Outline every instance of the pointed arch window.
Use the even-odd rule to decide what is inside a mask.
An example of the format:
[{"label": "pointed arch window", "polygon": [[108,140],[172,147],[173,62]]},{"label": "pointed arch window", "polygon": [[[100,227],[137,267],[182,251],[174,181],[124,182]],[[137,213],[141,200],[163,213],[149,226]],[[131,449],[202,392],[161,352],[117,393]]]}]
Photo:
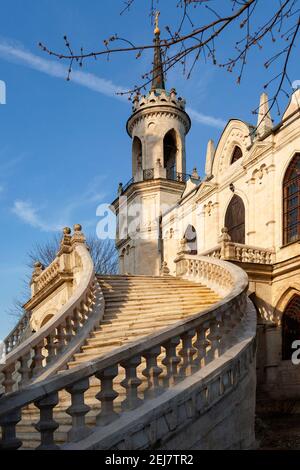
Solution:
[{"label": "pointed arch window", "polygon": [[225,219],[225,226],[228,230],[228,234],[230,235],[232,241],[236,243],[245,244],[245,208],[244,204],[242,200],[238,195],[234,195],[230,202],[226,212]]},{"label": "pointed arch window", "polygon": [[184,237],[186,241],[186,244],[190,254],[197,254],[197,235],[196,230],[193,225],[188,225],[187,229],[186,229]]},{"label": "pointed arch window", "polygon": [[291,243],[300,239],[300,153],[297,153],[293,158],[287,170],[286,171],[283,183],[283,238],[284,244]]},{"label": "pointed arch window", "polygon": [[282,360],[290,360],[293,352],[294,352],[292,345],[295,340],[300,340],[300,296],[296,295],[291,300],[288,304],[283,314],[282,319]]},{"label": "pointed arch window", "polygon": [[239,146],[235,146],[231,157],[231,161],[230,164],[232,164],[234,163],[241,158],[242,158],[243,154],[241,148]]}]

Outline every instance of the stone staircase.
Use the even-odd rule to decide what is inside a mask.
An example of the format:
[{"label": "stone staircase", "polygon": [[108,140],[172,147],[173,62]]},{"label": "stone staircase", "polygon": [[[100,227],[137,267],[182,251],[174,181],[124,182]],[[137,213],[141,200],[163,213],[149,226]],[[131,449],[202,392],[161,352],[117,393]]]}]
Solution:
[{"label": "stone staircase", "polygon": [[[105,302],[105,311],[104,316],[99,325],[87,338],[80,351],[74,355],[67,365],[67,369],[72,369],[80,364],[100,357],[121,346],[152,334],[157,331],[202,311],[218,301],[220,297],[209,288],[201,284],[169,276],[162,277],[146,276],[114,276],[96,276],[104,294]],[[32,404],[22,410],[22,419],[17,426],[17,435],[23,442],[23,449],[36,448],[39,444],[39,434],[34,427],[38,420],[38,409]],[[59,423],[59,427],[55,434],[55,443],[60,444],[67,441],[67,435],[71,425],[71,417],[65,412],[71,403],[69,393],[64,391],[59,393],[59,403],[54,409],[54,419]],[[91,408],[86,417],[86,425],[94,426],[101,406],[96,396],[100,391],[100,381],[93,377],[90,381],[90,386],[85,393],[85,403]],[[115,384],[115,390],[120,394],[115,401],[120,408],[126,392],[120,384],[124,378],[124,370],[120,369]],[[147,388],[146,376],[139,387],[139,393],[143,394]],[[138,369],[142,372],[145,367],[144,358]]]}]

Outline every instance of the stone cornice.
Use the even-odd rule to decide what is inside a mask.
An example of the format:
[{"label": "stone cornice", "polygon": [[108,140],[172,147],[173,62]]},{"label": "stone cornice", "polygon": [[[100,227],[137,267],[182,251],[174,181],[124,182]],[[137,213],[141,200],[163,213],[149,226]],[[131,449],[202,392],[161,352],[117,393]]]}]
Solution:
[{"label": "stone cornice", "polygon": [[64,273],[59,272],[51,281],[52,282],[48,284],[36,294],[23,306],[25,310],[31,310],[47,298],[62,285],[66,282],[73,283],[73,276],[72,272],[62,272]]},{"label": "stone cornice", "polygon": [[[134,183],[128,187],[128,189],[121,196],[127,196],[129,202],[132,198],[134,194],[135,197],[138,194],[151,194],[151,193],[163,190],[173,193],[181,194],[184,191],[185,183],[177,181],[170,180],[159,178],[160,179],[155,179],[144,181]],[[119,196],[112,202],[112,206],[117,210],[119,209]]]}]

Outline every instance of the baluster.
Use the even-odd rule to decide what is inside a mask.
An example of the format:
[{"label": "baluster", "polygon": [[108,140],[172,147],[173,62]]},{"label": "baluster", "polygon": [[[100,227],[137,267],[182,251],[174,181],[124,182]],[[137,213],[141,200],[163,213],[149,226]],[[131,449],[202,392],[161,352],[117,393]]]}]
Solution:
[{"label": "baluster", "polygon": [[227,335],[227,340],[229,344],[235,344],[238,339],[239,335],[239,332],[237,331],[237,327],[240,323],[240,318],[239,309],[236,303],[232,303],[230,307],[226,312],[226,316],[230,315],[229,316],[228,325],[228,329],[231,329],[230,330]]},{"label": "baluster", "polygon": [[15,368],[16,364],[14,363],[5,368],[3,371],[4,377],[3,385],[5,389],[5,393],[9,393],[13,391],[13,387],[15,383],[15,380],[13,379],[13,375],[15,371]]},{"label": "baluster", "polygon": [[210,349],[208,355],[209,361],[211,361],[220,356],[220,337],[221,339],[220,330],[220,322],[218,318],[214,319],[215,320],[210,321],[210,331],[208,337],[209,342],[210,340]]},{"label": "baluster", "polygon": [[174,337],[162,346],[166,349],[166,353],[165,358],[161,361],[166,367],[167,371],[167,375],[164,379],[164,386],[170,386],[174,385],[177,381],[178,375],[178,366],[182,359],[177,355],[177,347],[180,342],[180,337]]},{"label": "baluster", "polygon": [[72,442],[76,442],[84,438],[91,433],[91,429],[86,426],[85,421],[85,415],[89,412],[90,408],[84,401],[84,393],[89,387],[89,378],[85,378],[67,387],[66,391],[71,394],[71,406],[67,408],[66,413],[72,417],[72,427],[68,434],[68,440]]},{"label": "baluster", "polygon": [[17,409],[12,412],[10,412],[4,416],[0,417],[0,425],[2,429],[2,437],[0,441],[0,450],[16,450],[22,445],[22,441],[16,436],[16,427],[17,423],[21,420],[21,409]]},{"label": "baluster", "polygon": [[125,361],[120,364],[125,370],[126,378],[120,383],[126,390],[126,398],[121,405],[124,410],[130,409],[128,410],[134,409],[140,405],[142,401],[138,396],[138,387],[142,382],[137,376],[137,368],[141,362],[141,356],[135,356]]},{"label": "baluster", "polygon": [[194,365],[193,363],[194,370],[196,370],[205,366],[206,362],[207,353],[207,349],[210,344],[210,343],[207,338],[207,332],[209,328],[209,322],[205,322],[205,323],[199,326],[196,330],[197,337],[193,345],[196,349],[197,350],[197,354],[194,360]]},{"label": "baluster", "polygon": [[31,359],[31,354],[29,351],[28,353],[21,357],[20,359],[20,363],[21,365],[18,371],[21,375],[21,378],[20,385],[24,386],[28,383],[30,379],[31,371],[30,367],[29,362]]},{"label": "baluster", "polygon": [[65,321],[65,338],[67,345],[70,342],[73,336],[73,327],[70,316],[68,316]]},{"label": "baluster", "polygon": [[64,350],[65,344],[65,339],[64,324],[60,324],[57,328],[57,332],[56,337],[57,342],[56,346],[57,354],[59,354]]},{"label": "baluster", "polygon": [[34,347],[34,354],[32,366],[33,370],[33,375],[38,375],[43,369],[43,363],[44,357],[43,353],[44,345],[44,338],[38,345]]},{"label": "baluster", "polygon": [[196,350],[193,346],[192,341],[195,335],[195,329],[191,329],[185,333],[181,336],[182,344],[182,348],[179,353],[183,360],[179,371],[181,376],[184,377],[190,375],[192,372],[193,357],[195,356]]},{"label": "baluster", "polygon": [[56,336],[55,332],[46,337],[46,344],[45,349],[46,349],[48,353],[46,359],[47,364],[51,363],[55,358],[55,353],[56,345],[55,340]]},{"label": "baluster", "polygon": [[118,413],[114,409],[114,401],[119,395],[114,389],[113,379],[118,375],[118,367],[119,366],[115,365],[94,374],[101,382],[101,391],[95,396],[101,403],[101,411],[96,418],[97,425],[105,425],[110,423],[119,417]]},{"label": "baluster", "polygon": [[160,394],[163,390],[161,386],[160,387],[160,382],[159,378],[162,372],[162,368],[158,366],[157,358],[161,353],[161,346],[156,347],[151,349],[147,351],[143,354],[146,360],[146,367],[142,373],[148,380],[148,387],[144,394],[145,398],[151,398],[156,396]]},{"label": "baluster", "polygon": [[81,305],[82,319],[82,323],[84,324],[88,318],[89,314],[89,308],[87,304],[87,300],[86,302],[82,302]]},{"label": "baluster", "polygon": [[77,334],[77,333],[81,326],[80,315],[80,313],[78,308],[75,308],[73,314],[73,322],[75,334]]},{"label": "baluster", "polygon": [[60,426],[53,418],[53,409],[58,403],[58,392],[54,392],[44,398],[38,400],[34,402],[35,406],[39,408],[40,412],[40,419],[38,423],[34,426],[36,430],[40,432],[41,436],[41,444],[37,448],[37,450],[56,450],[60,447],[54,443],[54,434],[55,430]]}]

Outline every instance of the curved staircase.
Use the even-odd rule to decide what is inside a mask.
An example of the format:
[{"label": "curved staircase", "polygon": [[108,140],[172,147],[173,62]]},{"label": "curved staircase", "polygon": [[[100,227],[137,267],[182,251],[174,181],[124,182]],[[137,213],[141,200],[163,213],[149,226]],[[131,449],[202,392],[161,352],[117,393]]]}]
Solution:
[{"label": "curved staircase", "polygon": [[[227,401],[228,423],[244,421],[246,415],[249,426],[243,427],[242,434],[234,433],[228,445],[240,445],[246,448],[253,442],[254,393],[249,394],[255,383],[255,335],[256,315],[247,297],[248,278],[240,268],[223,261],[183,253],[176,258],[176,276],[96,276],[80,225],[76,225],[72,236],[69,229],[65,229],[57,258],[44,270],[38,262],[32,277],[32,297],[27,305],[35,309],[26,313],[5,340],[6,360],[0,367],[0,449],[118,449],[165,448],[178,430],[184,438],[188,426],[201,418],[213,406],[216,413],[216,425],[224,407],[218,407],[223,400]],[[55,295],[60,295],[62,288],[69,297],[60,304],[59,310],[45,325],[41,323]],[[28,338],[28,329],[32,321],[42,326]],[[190,445],[205,446],[205,435],[199,442]],[[193,438],[207,428],[201,424]]]},{"label": "curved staircase", "polygon": [[74,355],[74,360],[68,363],[68,367],[74,367],[83,362],[99,357],[124,344],[150,334],[155,331],[203,310],[219,300],[219,296],[209,288],[199,284],[173,277],[147,276],[96,276],[104,295],[105,303],[105,310],[104,317],[99,326],[90,336],[80,352]]},{"label": "curved staircase", "polygon": [[[221,297],[204,285],[174,277],[148,276],[103,276],[97,275],[97,279],[104,295],[105,303],[105,309],[104,316],[99,325],[89,336],[79,352],[67,363],[67,368],[73,368],[84,362],[96,359],[123,345],[151,334],[158,330],[202,311],[218,301]],[[39,411],[34,405],[30,405],[22,411],[22,419],[17,427],[17,435],[23,442],[22,449],[29,449],[36,448],[39,444],[39,434],[33,425],[39,421]],[[66,410],[71,404],[69,394],[65,391],[60,393],[59,403],[54,410],[54,419],[60,424],[59,429],[55,434],[55,443],[60,444],[67,441],[68,433],[71,427],[71,416],[66,415]],[[100,391],[98,379],[91,379],[89,390],[85,393],[86,403],[91,409],[86,417],[86,425],[95,426],[96,422],[96,415],[99,413],[101,406],[95,395]],[[124,379],[124,373],[119,373],[116,385],[119,395],[115,403],[119,409],[124,399],[127,391],[119,385]],[[139,393],[142,395],[147,387],[147,377],[142,375],[143,381],[139,388]],[[145,358],[139,367],[141,371],[145,368]]]}]

